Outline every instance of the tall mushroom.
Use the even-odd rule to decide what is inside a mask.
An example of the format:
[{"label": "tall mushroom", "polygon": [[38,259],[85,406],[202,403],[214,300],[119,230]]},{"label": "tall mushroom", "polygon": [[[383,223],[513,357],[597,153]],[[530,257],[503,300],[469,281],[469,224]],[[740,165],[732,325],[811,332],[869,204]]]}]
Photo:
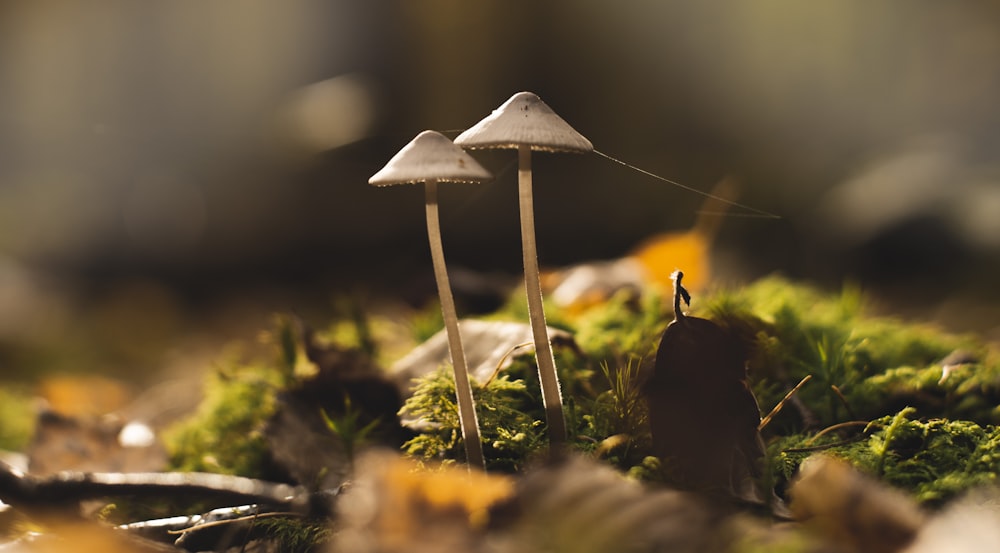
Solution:
[{"label": "tall mushroom", "polygon": [[457,182],[476,183],[492,180],[492,175],[462,149],[456,146],[446,137],[434,131],[423,131],[405,146],[379,171],[369,179],[369,184],[377,186],[424,183],[427,229],[435,275],[453,367],[460,423],[469,466],[485,467],[485,463],[465,356],[462,345],[457,315],[444,260],[438,212],[437,182]]},{"label": "tall mushroom", "polygon": [[536,95],[529,92],[520,92],[513,96],[488,116],[455,138],[455,144],[468,149],[504,148],[518,150],[518,162],[519,200],[525,286],[541,387],[551,443],[560,443],[566,441],[567,435],[558,380],[544,315],[535,240],[531,163],[531,151],[588,153],[594,151],[591,142],[577,132]]}]

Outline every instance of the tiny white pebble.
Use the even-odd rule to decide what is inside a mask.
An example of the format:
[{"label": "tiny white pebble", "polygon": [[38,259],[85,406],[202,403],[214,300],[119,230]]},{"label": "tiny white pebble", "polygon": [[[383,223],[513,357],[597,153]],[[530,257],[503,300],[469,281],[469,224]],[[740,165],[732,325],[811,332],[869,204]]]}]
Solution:
[{"label": "tiny white pebble", "polygon": [[129,448],[137,448],[148,447],[154,444],[155,440],[155,433],[149,426],[144,423],[136,421],[132,421],[125,425],[120,432],[118,436],[119,443],[122,447]]}]

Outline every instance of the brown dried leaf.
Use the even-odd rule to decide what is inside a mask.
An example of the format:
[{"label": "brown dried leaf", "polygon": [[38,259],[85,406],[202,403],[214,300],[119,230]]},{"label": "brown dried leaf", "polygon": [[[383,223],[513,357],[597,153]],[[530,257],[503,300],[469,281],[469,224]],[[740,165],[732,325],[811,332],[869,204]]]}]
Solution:
[{"label": "brown dried leaf", "polygon": [[551,461],[528,472],[519,483],[516,498],[512,502],[515,518],[503,540],[503,551],[542,551],[586,553],[645,551],[706,551],[708,543],[716,537],[712,530],[718,519],[697,496],[679,491],[647,488],[625,477],[607,466],[585,458],[574,456]]},{"label": "brown dried leaf", "polygon": [[789,492],[792,512],[796,519],[803,521],[807,527],[849,551],[861,553],[890,553],[902,550],[912,541],[924,521],[924,516],[915,503],[901,492],[890,488],[863,474],[844,461],[825,455],[816,455],[808,459],[801,465],[799,475]]},{"label": "brown dried leaf", "polygon": [[491,550],[484,539],[489,521],[489,508],[513,494],[513,486],[510,478],[452,466],[425,468],[412,461],[387,452],[373,453],[364,456],[358,463],[359,474],[338,501],[339,530],[332,539],[332,551],[359,553],[440,553],[457,551],[472,552]]},{"label": "brown dried leaf", "polygon": [[709,320],[684,315],[680,308],[680,299],[687,294],[679,282],[682,276],[679,272],[675,285],[675,320],[668,325],[658,349],[654,372],[642,389],[647,401],[654,452],[663,460],[666,479],[681,487],[721,494],[757,503],[764,503],[769,495],[759,489],[756,482],[762,475],[763,444],[757,428],[760,421],[759,407],[747,381],[746,352],[739,341]]}]

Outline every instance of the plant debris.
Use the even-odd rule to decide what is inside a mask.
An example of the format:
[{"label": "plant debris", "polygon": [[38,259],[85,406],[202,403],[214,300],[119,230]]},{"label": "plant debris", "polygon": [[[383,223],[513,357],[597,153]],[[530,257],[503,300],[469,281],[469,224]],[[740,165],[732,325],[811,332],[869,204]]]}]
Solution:
[{"label": "plant debris", "polygon": [[655,372],[642,389],[648,403],[653,450],[663,463],[665,477],[676,486],[727,495],[741,500],[765,503],[767,495],[756,486],[763,473],[764,445],[758,430],[761,419],[759,407],[747,379],[745,347],[736,339],[710,320],[684,315],[680,302],[690,303],[690,297],[682,284],[683,273],[677,271],[674,282],[674,319],[664,332],[656,358]]}]

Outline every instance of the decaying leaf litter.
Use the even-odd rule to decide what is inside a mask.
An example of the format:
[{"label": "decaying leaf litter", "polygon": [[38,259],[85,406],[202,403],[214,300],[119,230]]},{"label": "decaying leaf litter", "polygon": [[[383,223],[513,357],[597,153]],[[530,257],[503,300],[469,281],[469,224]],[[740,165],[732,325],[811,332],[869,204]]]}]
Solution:
[{"label": "decaying leaf litter", "polygon": [[[493,340],[508,347],[489,347],[471,366],[487,367],[470,378],[486,471],[455,470],[467,460],[449,351],[425,364],[423,373],[390,370],[373,351],[385,321],[371,316],[314,330],[296,317],[280,317],[269,336],[276,353],[271,357],[220,361],[198,411],[163,434],[171,475],[45,477],[5,469],[0,482],[8,547],[29,551],[92,542],[94,550],[330,550],[334,551],[495,550],[864,551],[944,551],[940,535],[961,531],[967,543],[987,543],[997,519],[993,484],[999,470],[1000,363],[995,352],[973,337],[953,336],[934,328],[865,315],[862,294],[850,287],[834,298],[775,276],[735,289],[699,290],[687,298],[680,282],[672,294],[645,276],[622,286],[604,282],[583,303],[547,300],[544,306],[566,431],[565,446],[550,447],[551,408],[538,377],[524,291],[512,291],[507,306],[483,319],[503,324],[504,333],[480,332],[476,341]],[[807,376],[812,377],[758,433],[761,414],[751,403],[770,409]],[[86,434],[87,421],[57,427]],[[209,481],[188,471],[234,475]],[[685,394],[687,376],[701,382]],[[87,499],[84,517],[77,514],[79,499]],[[265,490],[284,490],[282,497],[260,495]],[[561,281],[558,272],[549,277],[550,290]],[[680,299],[691,302],[691,314],[681,309]],[[342,331],[354,325],[353,339]]]}]

